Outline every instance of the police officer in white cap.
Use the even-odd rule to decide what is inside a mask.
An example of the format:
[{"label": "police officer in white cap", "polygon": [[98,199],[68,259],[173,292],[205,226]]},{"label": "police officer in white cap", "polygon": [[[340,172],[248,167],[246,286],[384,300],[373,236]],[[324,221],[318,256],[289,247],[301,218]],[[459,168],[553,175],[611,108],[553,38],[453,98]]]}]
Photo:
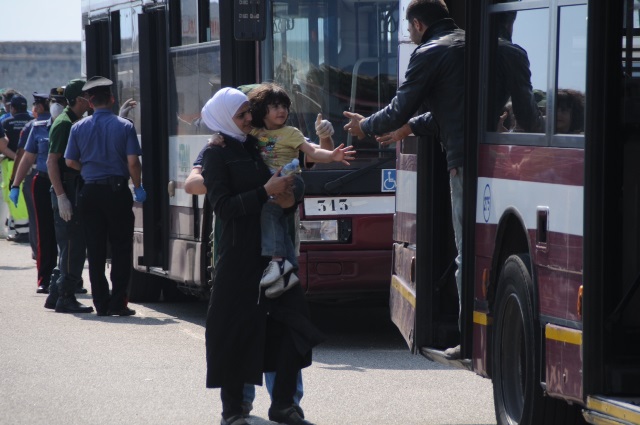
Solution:
[{"label": "police officer in white cap", "polygon": [[[67,165],[80,171],[85,183],[80,193],[79,204],[85,230],[88,256],[92,295],[97,314],[101,316],[129,316],[136,313],[127,306],[129,280],[132,268],[134,217],[132,209],[134,199],[128,184],[130,177],[134,185],[135,201],[144,202],[146,194],[141,181],[141,165],[139,157],[142,153],[133,123],[114,114],[112,110],[115,100],[111,90],[112,80],[97,76],[89,79],[84,87],[95,113],[73,125],[65,155]],[[105,274],[105,268],[108,240],[111,245],[111,294]]]}]

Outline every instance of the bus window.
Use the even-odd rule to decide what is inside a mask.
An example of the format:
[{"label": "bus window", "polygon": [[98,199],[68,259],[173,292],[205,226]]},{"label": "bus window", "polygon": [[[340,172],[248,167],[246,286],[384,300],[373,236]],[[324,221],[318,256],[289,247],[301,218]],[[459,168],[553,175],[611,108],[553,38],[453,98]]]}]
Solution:
[{"label": "bus window", "polygon": [[171,113],[169,127],[170,135],[185,135],[208,134],[209,130],[200,125],[200,112],[202,107],[220,87],[220,56],[219,43],[198,44],[190,48],[172,48],[170,55],[170,71],[172,75],[170,82],[170,93],[174,93],[169,100]]},{"label": "bus window", "polygon": [[[138,29],[138,14],[142,12],[140,7],[125,8],[118,11],[119,15],[119,41],[120,51],[113,58],[114,96],[116,100],[116,105],[119,105],[128,99],[133,99],[139,102],[140,100],[139,60]],[[132,120],[138,130],[140,127],[140,107],[132,109],[127,117]]]},{"label": "bus window", "polygon": [[[198,0],[170,0],[169,4],[170,20],[171,24],[170,33],[171,46],[181,46],[198,43],[199,28],[198,23]],[[211,7],[213,10],[214,6],[212,3]]]},{"label": "bus window", "polygon": [[350,110],[367,116],[386,106],[396,93],[397,81],[398,1],[365,2],[329,0],[321,2],[300,0],[293,2],[274,2],[272,7],[273,23],[266,49],[274,52],[271,61],[265,59],[262,79],[275,81],[284,86],[292,100],[291,124],[297,127],[312,140],[316,139],[314,125],[317,114],[322,111],[324,118],[332,121],[335,131],[334,140],[339,143],[351,143],[358,149],[380,147],[373,139],[359,141],[350,139],[343,129],[344,122],[343,111]]},{"label": "bus window", "polygon": [[556,116],[555,131],[560,134],[584,134],[586,68],[587,6],[582,4],[577,6],[560,7],[558,58],[557,87],[555,102],[555,112]]},{"label": "bus window", "polygon": [[487,131],[540,133],[544,131],[544,123],[539,106],[543,106],[547,91],[548,9],[535,9],[533,10],[509,10],[491,15],[491,36],[494,41],[491,45],[489,72],[490,83],[487,95],[488,106],[487,111]]}]

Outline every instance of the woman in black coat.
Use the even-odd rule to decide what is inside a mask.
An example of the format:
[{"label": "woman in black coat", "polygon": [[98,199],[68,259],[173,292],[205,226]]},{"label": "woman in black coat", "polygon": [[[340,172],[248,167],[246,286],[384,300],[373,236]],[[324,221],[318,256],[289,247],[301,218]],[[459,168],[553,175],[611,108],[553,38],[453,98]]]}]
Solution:
[{"label": "woman in black coat", "polygon": [[296,380],[300,369],[311,365],[311,349],[322,340],[322,335],[310,322],[308,309],[301,287],[297,286],[274,299],[266,298],[259,283],[269,259],[261,256],[260,214],[263,204],[272,196],[276,197],[289,190],[292,182],[290,177],[272,176],[261,158],[256,138],[247,134],[251,131],[251,111],[246,95],[236,89],[223,88],[210,99],[202,110],[202,120],[210,129],[223,135],[225,147],[212,146],[204,152],[202,173],[209,201],[222,226],[219,244],[219,254],[206,322],[207,388],[221,388],[223,424],[239,425],[248,423],[242,418],[242,392],[244,383],[261,385],[263,371],[276,371],[272,404],[269,410],[269,420],[287,424],[311,424],[302,418],[294,406],[293,397],[296,390]]}]

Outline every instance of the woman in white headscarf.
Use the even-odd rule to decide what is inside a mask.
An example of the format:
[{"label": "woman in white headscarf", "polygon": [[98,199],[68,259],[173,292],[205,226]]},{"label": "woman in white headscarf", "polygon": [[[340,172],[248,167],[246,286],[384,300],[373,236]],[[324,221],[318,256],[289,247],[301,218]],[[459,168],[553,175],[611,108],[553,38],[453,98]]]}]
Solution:
[{"label": "woman in white headscarf", "polygon": [[236,425],[247,424],[242,415],[243,383],[261,385],[263,371],[276,371],[272,404],[269,410],[269,419],[284,424],[311,424],[302,418],[293,401],[299,369],[311,365],[311,349],[323,339],[322,335],[310,322],[308,309],[302,290],[299,286],[274,299],[266,298],[259,284],[264,269],[269,260],[261,255],[260,224],[260,210],[270,197],[286,192],[292,183],[289,177],[272,176],[261,158],[256,139],[251,134],[251,111],[247,98],[241,91],[231,88],[222,88],[206,103],[201,112],[202,120],[211,130],[223,134],[225,147],[212,145],[204,152],[202,174],[207,191],[207,198],[222,226],[218,249],[219,254],[206,322],[207,373],[207,388],[221,388],[222,412],[222,425]]}]

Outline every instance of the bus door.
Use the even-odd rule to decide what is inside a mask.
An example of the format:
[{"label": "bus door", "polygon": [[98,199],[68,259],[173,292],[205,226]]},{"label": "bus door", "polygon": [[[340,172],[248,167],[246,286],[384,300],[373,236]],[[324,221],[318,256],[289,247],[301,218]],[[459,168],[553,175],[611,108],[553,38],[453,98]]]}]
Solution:
[{"label": "bus door", "polygon": [[640,202],[640,172],[638,166],[640,154],[640,3],[636,0],[625,0],[617,2],[589,2],[589,41],[594,43],[588,54],[591,74],[587,89],[586,129],[588,140],[585,147],[585,225],[584,302],[580,305],[584,324],[583,332],[585,417],[588,423],[640,424],[640,283]]},{"label": "bus door", "polygon": [[[444,349],[457,345],[460,341],[458,326],[458,298],[455,280],[456,265],[455,261],[456,253],[451,216],[451,202],[446,157],[438,142],[432,139],[419,139],[411,135],[396,146],[397,164],[396,210],[393,234],[394,241],[390,296],[391,318],[402,334],[413,353],[420,353],[431,359],[447,363],[442,354]],[[409,58],[416,46],[410,41],[407,22],[404,18],[409,1],[402,1],[400,15],[402,20],[399,26],[399,83],[402,83]]]}]

